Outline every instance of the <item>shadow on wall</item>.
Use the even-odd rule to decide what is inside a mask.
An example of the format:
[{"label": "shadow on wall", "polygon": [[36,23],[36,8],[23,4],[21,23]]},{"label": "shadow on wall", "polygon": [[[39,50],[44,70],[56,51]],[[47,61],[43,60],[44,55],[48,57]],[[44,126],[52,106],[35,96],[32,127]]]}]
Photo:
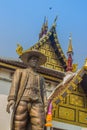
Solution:
[{"label": "shadow on wall", "polygon": [[0,94],[0,130],[10,130],[10,122],[11,114],[9,114],[6,112],[7,100],[7,95],[4,95]]}]

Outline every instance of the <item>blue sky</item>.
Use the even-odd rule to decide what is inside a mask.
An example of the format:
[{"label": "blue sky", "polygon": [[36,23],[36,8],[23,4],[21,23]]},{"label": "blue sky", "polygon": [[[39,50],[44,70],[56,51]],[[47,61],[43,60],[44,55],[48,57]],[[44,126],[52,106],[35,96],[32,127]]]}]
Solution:
[{"label": "blue sky", "polygon": [[[81,68],[84,63],[85,59],[87,56],[87,0],[0,0],[0,56],[10,57],[17,58],[18,56],[15,51],[17,46],[17,43],[19,43],[24,47],[22,48],[27,49],[31,46],[35,44],[38,40],[38,35],[39,33],[44,20],[44,16],[47,16],[49,25],[49,29],[51,27],[56,16],[57,15],[58,16],[57,25],[57,32],[59,41],[63,50],[66,56],[66,52],[68,47],[69,36],[71,32],[72,34],[72,39],[74,54],[73,58],[74,62],[79,64],[79,68]],[[51,10],[48,8],[52,7],[52,9]]]}]

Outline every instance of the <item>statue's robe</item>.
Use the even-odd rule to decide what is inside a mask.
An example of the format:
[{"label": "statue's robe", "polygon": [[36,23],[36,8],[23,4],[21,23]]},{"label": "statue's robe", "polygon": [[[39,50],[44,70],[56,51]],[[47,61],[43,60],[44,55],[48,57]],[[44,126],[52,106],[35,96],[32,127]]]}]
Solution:
[{"label": "statue's robe", "polygon": [[[8,97],[8,101],[13,100],[15,101],[15,108],[14,106],[11,120],[11,129],[9,130],[13,130],[14,124],[14,116],[18,105],[21,99],[21,98],[23,95],[26,85],[30,75],[29,69],[17,69],[14,74],[11,87],[10,92]],[[43,77],[42,79],[39,75],[40,79],[40,81],[39,85],[41,96],[44,106],[45,108],[47,104],[46,92]],[[26,127],[29,128],[29,127],[30,126]]]}]

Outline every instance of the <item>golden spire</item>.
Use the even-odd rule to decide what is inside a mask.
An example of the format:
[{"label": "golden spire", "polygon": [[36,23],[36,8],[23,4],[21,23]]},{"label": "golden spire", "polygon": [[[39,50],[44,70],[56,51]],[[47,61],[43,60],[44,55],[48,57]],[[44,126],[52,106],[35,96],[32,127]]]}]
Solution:
[{"label": "golden spire", "polygon": [[85,60],[84,69],[87,70],[87,57]]},{"label": "golden spire", "polygon": [[72,35],[70,34],[69,40],[69,44],[67,53],[73,53],[72,42]]}]

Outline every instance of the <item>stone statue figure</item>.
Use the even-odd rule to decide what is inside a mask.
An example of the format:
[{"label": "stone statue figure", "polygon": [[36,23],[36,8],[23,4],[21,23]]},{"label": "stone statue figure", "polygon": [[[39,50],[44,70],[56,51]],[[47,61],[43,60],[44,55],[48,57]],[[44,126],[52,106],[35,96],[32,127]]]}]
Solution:
[{"label": "stone statue figure", "polygon": [[17,69],[14,74],[12,82],[12,85],[9,93],[8,100],[7,108],[6,109],[9,114],[10,112],[10,108],[13,108],[13,112],[11,122],[11,129],[9,130],[44,130],[45,119],[45,115],[47,104],[46,90],[45,89],[44,81],[43,77],[42,77],[37,73],[36,72],[36,67],[45,63],[46,61],[46,57],[41,53],[37,51],[28,51],[30,52],[26,52],[21,55],[21,60],[22,58],[23,62],[27,64],[29,66],[25,69]]}]

